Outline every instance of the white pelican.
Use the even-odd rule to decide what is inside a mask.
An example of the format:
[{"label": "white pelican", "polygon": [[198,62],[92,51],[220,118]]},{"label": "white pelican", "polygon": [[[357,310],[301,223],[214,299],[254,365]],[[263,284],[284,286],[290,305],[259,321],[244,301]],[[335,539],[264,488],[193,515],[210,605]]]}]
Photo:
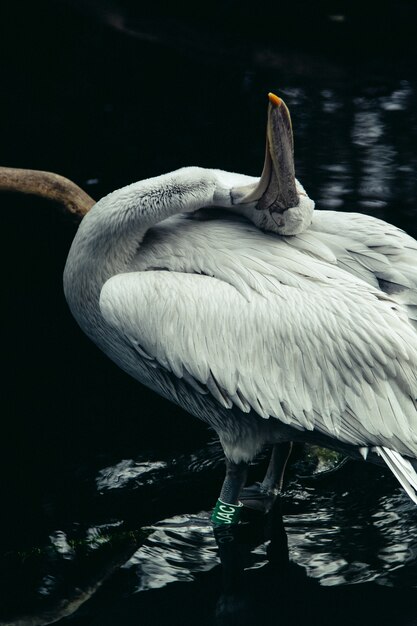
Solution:
[{"label": "white pelican", "polygon": [[70,309],[84,332],[118,365],[136,379],[209,424],[218,435],[226,457],[226,476],[214,516],[214,522],[236,522],[248,464],[267,443],[275,446],[260,492],[266,499],[277,492],[291,441],[309,441],[332,448],[358,458],[383,459],[416,503],[417,476],[412,465],[417,456],[417,242],[392,225],[364,215],[314,210],[314,204],[294,175],[292,127],[288,110],[282,100],[270,93],[265,167],[260,179],[223,171],[190,167],[123,187],[98,201],[83,219],[70,250],[64,273],[64,290]]}]

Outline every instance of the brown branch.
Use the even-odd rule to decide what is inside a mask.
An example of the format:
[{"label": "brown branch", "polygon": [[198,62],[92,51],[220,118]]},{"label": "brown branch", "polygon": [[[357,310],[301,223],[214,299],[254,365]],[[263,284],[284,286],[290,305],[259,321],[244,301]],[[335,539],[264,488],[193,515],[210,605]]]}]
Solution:
[{"label": "brown branch", "polygon": [[55,173],[43,171],[13,168],[0,167],[0,191],[7,191],[31,194],[61,203],[70,212],[82,218],[90,209],[96,203],[92,198],[72,181]]}]

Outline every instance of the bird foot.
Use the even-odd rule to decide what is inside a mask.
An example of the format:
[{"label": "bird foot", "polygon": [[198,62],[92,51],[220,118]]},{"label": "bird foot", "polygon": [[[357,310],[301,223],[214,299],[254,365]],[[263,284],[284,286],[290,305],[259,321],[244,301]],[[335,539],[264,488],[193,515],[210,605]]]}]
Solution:
[{"label": "bird foot", "polygon": [[274,489],[268,490],[264,488],[261,483],[256,483],[243,489],[242,490],[239,499],[246,508],[249,508],[266,514],[270,511],[278,494],[278,489]]}]

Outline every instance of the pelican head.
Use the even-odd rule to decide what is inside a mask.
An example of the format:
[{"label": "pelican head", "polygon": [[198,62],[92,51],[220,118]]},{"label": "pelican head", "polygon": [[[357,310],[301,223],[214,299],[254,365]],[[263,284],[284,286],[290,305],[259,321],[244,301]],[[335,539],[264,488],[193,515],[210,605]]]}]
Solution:
[{"label": "pelican head", "polygon": [[258,182],[232,189],[232,202],[238,208],[253,222],[263,230],[272,231],[282,235],[293,235],[304,231],[311,223],[314,207],[314,203],[307,195],[303,187],[295,178],[294,157],[294,146],[291,119],[289,111],[283,100],[270,92],[269,99],[267,126],[266,151],[263,172]]}]

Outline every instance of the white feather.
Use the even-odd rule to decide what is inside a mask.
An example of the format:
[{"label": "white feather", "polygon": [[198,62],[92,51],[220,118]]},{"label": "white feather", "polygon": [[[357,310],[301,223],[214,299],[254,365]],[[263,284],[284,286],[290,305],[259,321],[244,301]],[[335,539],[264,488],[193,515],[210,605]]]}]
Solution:
[{"label": "white feather", "polygon": [[410,462],[394,451],[388,448],[379,446],[374,449],[383,459],[387,465],[414,503],[417,504],[417,475]]},{"label": "white feather", "polygon": [[279,427],[289,426],[300,432],[315,431],[362,450],[375,446],[408,492],[415,488],[413,468],[401,455],[417,458],[417,242],[392,226],[368,216],[321,211],[315,214],[309,230],[289,238],[263,232],[243,218],[226,212],[212,220],[197,220],[185,215],[203,207],[220,206],[237,211],[231,204],[230,188],[253,181],[250,177],[199,168],[189,168],[126,187],[101,200],[83,220],[69,254],[64,277],[65,292],[72,311],[82,328],[115,362],[133,376],[214,426],[233,459],[250,459]]}]

